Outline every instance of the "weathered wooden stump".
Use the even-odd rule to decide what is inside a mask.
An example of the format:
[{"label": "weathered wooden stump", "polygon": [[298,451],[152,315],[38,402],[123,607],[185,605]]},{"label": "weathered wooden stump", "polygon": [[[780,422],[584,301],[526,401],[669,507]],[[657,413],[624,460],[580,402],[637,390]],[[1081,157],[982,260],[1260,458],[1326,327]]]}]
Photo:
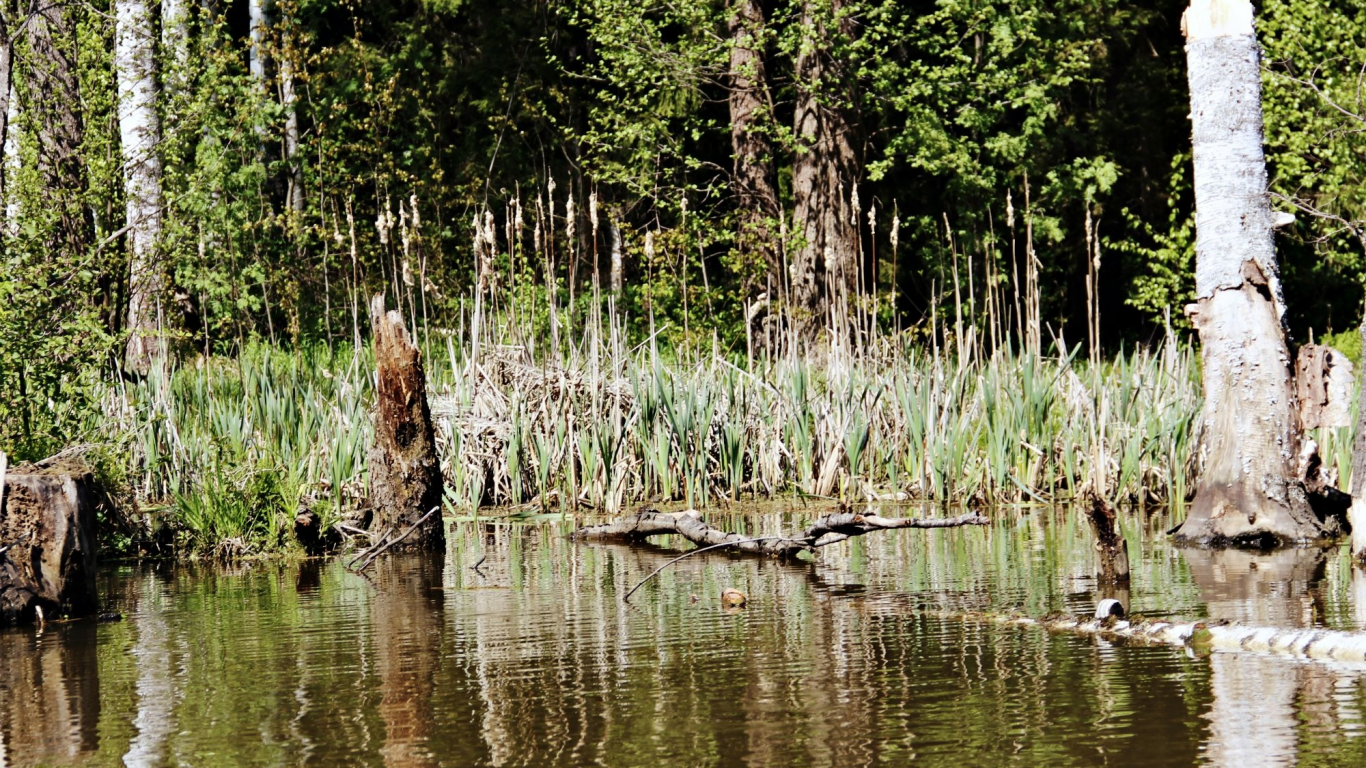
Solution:
[{"label": "weathered wooden stump", "polygon": [[1084,493],[1083,503],[1088,520],[1096,537],[1095,547],[1099,557],[1099,568],[1096,575],[1101,585],[1128,585],[1130,578],[1130,568],[1127,550],[1127,544],[1119,529],[1116,511],[1104,498],[1093,492]]},{"label": "weathered wooden stump", "polygon": [[375,512],[371,528],[379,534],[376,542],[388,542],[387,551],[445,550],[444,526],[440,512],[443,494],[443,481],[435,443],[434,429],[426,391],[425,373],[420,353],[404,327],[401,315],[396,311],[385,312],[383,294],[373,296],[370,307],[377,375],[374,440],[369,453],[370,500]]},{"label": "weathered wooden stump", "polygon": [[95,479],[89,468],[80,463],[59,461],[49,465],[33,465],[12,469],[0,476],[0,625],[33,621],[37,619],[90,614],[96,608],[96,508],[99,496]]}]

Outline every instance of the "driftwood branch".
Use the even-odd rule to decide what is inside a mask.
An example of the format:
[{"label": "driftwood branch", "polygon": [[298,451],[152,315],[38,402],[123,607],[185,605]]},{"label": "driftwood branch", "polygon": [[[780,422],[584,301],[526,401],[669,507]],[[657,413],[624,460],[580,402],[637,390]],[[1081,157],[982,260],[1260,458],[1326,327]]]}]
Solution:
[{"label": "driftwood branch", "polygon": [[680,535],[700,547],[717,548],[728,546],[742,552],[781,558],[791,558],[827,545],[876,531],[915,528],[943,528],[989,524],[988,518],[974,512],[952,518],[932,519],[906,518],[887,518],[879,515],[854,512],[837,512],[820,517],[802,533],[791,536],[751,538],[713,528],[703,521],[700,513],[695,510],[667,513],[644,509],[635,515],[608,524],[583,528],[571,534],[573,539],[600,541],[639,541],[662,535]]},{"label": "driftwood branch", "polygon": [[[361,572],[368,568],[380,554],[401,543],[440,510],[440,506],[435,506],[401,534],[393,539],[388,539],[386,535],[379,537],[379,541],[366,550],[362,551],[359,555],[348,564],[347,568],[355,572]],[[362,563],[357,567],[357,562]]]}]

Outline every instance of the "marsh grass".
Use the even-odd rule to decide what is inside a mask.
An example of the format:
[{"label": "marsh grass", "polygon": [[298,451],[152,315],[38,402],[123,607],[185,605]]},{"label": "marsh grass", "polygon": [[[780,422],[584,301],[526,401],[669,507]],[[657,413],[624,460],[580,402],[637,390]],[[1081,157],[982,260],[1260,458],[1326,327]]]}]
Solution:
[{"label": "marsh grass", "polygon": [[[1093,364],[1064,349],[1043,357],[1007,349],[966,359],[885,341],[860,355],[824,348],[755,366],[714,353],[667,355],[654,347],[585,343],[557,360],[533,362],[525,347],[487,341],[478,348],[432,334],[425,346],[443,353],[426,357],[450,512],[480,515],[615,512],[644,503],[722,508],[752,500],[873,499],[951,504],[1062,503],[1090,485],[1123,505],[1180,507],[1192,485],[1196,417],[1201,403],[1197,355],[1174,340]],[[331,530],[364,507],[374,367],[367,349],[310,347],[295,353],[260,344],[233,358],[203,358],[134,383],[112,384],[104,394],[103,418],[90,426],[91,440],[118,447],[139,513],[128,516],[141,538],[203,553],[237,554],[290,548],[294,517],[310,510]],[[1350,436],[1333,433],[1318,436],[1331,465],[1345,471],[1350,462]]]},{"label": "marsh grass", "polygon": [[[1161,344],[1100,356],[1098,306],[1090,299],[1087,354],[1057,338],[1044,349],[1031,228],[1025,226],[1023,282],[1015,253],[962,254],[969,282],[960,283],[956,248],[952,281],[934,288],[927,323],[905,330],[879,295],[841,296],[815,344],[781,296],[745,305],[744,353],[732,353],[684,312],[682,336],[655,312],[655,288],[604,291],[596,267],[585,290],[561,302],[556,254],[575,260],[573,217],[556,252],[557,219],[535,207],[533,247],[528,250],[520,200],[509,210],[504,243],[489,211],[477,227],[475,279],[453,328],[432,327],[427,280],[387,280],[390,296],[423,348],[450,510],[529,517],[594,510],[612,514],[639,504],[727,506],[763,499],[891,500],[951,504],[1062,504],[1089,487],[1125,506],[1181,505],[1193,484],[1200,399],[1199,358],[1169,330]],[[90,438],[124,455],[129,487],[142,512],[130,518],[136,535],[206,552],[266,551],[290,546],[294,517],[311,511],[327,529],[353,534],[341,524],[364,508],[374,361],[360,342],[359,277],[351,275],[353,345],[316,344],[291,352],[272,345],[248,345],[234,358],[198,358],[130,384],[108,385]],[[1330,464],[1344,471],[1350,462],[1347,435],[1319,435]],[[658,242],[690,237],[685,227]],[[973,281],[975,261],[989,280]]]}]

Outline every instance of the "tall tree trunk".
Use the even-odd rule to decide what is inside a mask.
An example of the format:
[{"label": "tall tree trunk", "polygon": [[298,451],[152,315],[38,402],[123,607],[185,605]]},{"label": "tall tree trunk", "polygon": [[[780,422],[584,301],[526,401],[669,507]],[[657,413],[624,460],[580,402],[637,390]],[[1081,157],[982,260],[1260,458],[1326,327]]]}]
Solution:
[{"label": "tall tree trunk", "polygon": [[1184,18],[1191,99],[1197,232],[1196,303],[1186,307],[1201,339],[1205,401],[1202,415],[1206,463],[1189,516],[1176,535],[1180,541],[1270,546],[1319,538],[1323,531],[1310,508],[1297,466],[1301,437],[1291,365],[1283,325],[1284,305],[1276,260],[1264,157],[1258,45],[1254,36],[1252,8],[1246,0],[1193,0]]},{"label": "tall tree trunk", "polygon": [[69,15],[75,7],[52,2],[35,11],[27,31],[31,57],[25,60],[26,111],[34,128],[37,151],[34,165],[41,181],[41,198],[35,207],[51,217],[47,244],[50,250],[79,254],[89,246],[93,237],[93,217],[86,203],[87,180],[81,150],[84,138],[84,127],[79,108],[81,103],[78,78],[74,25]]},{"label": "tall tree trunk", "polygon": [[266,72],[264,47],[268,26],[268,21],[266,5],[267,0],[248,0],[249,46],[248,56],[250,74],[257,87],[264,91],[265,87]]},{"label": "tall tree trunk", "polygon": [[[737,234],[739,249],[746,257],[747,264],[762,265],[769,274],[778,274],[781,267],[774,229],[780,215],[772,146],[768,129],[773,124],[763,51],[764,16],[757,0],[735,0],[729,22],[731,36],[729,105],[734,163],[733,175],[740,217]],[[752,296],[765,284],[761,277],[752,285],[745,286],[745,293]]]},{"label": "tall tree trunk", "polygon": [[160,133],[153,52],[155,41],[149,0],[116,0],[116,47],[114,64],[118,83],[120,136],[122,153],[129,263],[129,304],[126,364],[129,370],[145,375],[155,360],[163,356],[165,345],[161,335],[164,315],[162,301],[166,285],[165,268],[157,253],[162,227],[162,168],[159,156]]},{"label": "tall tree trunk", "polygon": [[791,263],[791,301],[799,311],[798,320],[813,332],[828,315],[838,325],[848,320],[848,298],[857,291],[858,232],[851,205],[851,194],[861,169],[854,150],[844,96],[834,91],[847,75],[830,52],[835,34],[849,36],[848,19],[839,19],[846,0],[831,0],[828,9],[818,0],[803,1],[802,27],[804,36],[796,62],[797,97],[794,124],[796,151],[793,165],[794,227],[803,240]]},{"label": "tall tree trunk", "polygon": [[0,10],[0,147],[4,147],[4,153],[0,161],[0,205],[5,205],[8,200],[8,180],[7,175],[10,158],[9,151],[9,135],[13,90],[12,86],[14,43],[12,36],[12,25],[18,21],[11,14],[10,3],[6,3],[4,8]]},{"label": "tall tree trunk", "polygon": [[[248,52],[249,73],[254,86],[262,99],[268,94],[266,79],[266,52],[265,47],[269,24],[267,9],[267,0],[248,0],[249,47]],[[258,120],[255,129],[260,143],[264,145],[266,137],[266,125]],[[264,159],[264,146],[258,146],[258,161]]]},{"label": "tall tree trunk", "polygon": [[294,70],[294,49],[285,49],[279,57],[279,69],[281,102],[285,112],[284,139],[284,151],[288,171],[287,198],[289,208],[296,220],[303,214],[305,201],[302,183],[302,171],[299,154],[299,128]]},{"label": "tall tree trunk", "polygon": [[179,96],[185,87],[189,62],[189,12],[187,0],[161,0],[161,25],[163,54],[169,63],[168,71],[163,72],[162,80],[166,90],[170,96]]},{"label": "tall tree trunk", "polygon": [[[1359,406],[1354,442],[1350,492],[1353,500],[1349,511],[1349,521],[1352,528],[1352,538],[1351,547],[1352,557],[1362,565],[1366,565],[1366,407]],[[1366,404],[1366,365],[1359,374],[1359,404]],[[1363,319],[1360,331],[1363,340],[1366,341],[1366,318]]]}]

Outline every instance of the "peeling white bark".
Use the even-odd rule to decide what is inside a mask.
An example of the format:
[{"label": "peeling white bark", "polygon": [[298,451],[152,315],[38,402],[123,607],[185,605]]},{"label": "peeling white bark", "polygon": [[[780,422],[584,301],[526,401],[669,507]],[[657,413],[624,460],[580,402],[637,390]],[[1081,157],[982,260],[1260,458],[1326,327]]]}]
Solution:
[{"label": "peeling white bark", "polygon": [[265,90],[265,55],[264,46],[268,23],[266,8],[266,0],[248,0],[249,30],[249,73],[260,89]]},{"label": "peeling white bark", "polygon": [[1187,309],[1201,336],[1205,399],[1202,417],[1207,461],[1190,514],[1177,535],[1181,539],[1206,542],[1217,540],[1263,544],[1314,539],[1322,534],[1296,472],[1300,435],[1290,359],[1282,325],[1284,306],[1276,261],[1264,156],[1258,44],[1252,33],[1252,10],[1246,0],[1193,0],[1185,18],[1192,122],[1197,233],[1196,302]]},{"label": "peeling white bark", "polygon": [[279,69],[282,105],[285,109],[284,146],[289,173],[288,199],[290,210],[299,215],[303,213],[305,200],[302,182],[302,170],[299,159],[299,125],[297,111],[297,100],[294,85],[294,69],[291,57],[287,51],[280,59]]},{"label": "peeling white bark", "polygon": [[158,155],[160,134],[153,53],[155,42],[149,0],[116,0],[116,35],[115,66],[119,99],[119,120],[126,208],[127,242],[130,256],[128,338],[126,361],[129,369],[145,375],[154,360],[164,355],[164,343],[159,334],[162,319],[161,300],[166,284],[164,269],[157,254],[162,225],[162,166]]},{"label": "peeling white bark", "polygon": [[[161,0],[161,48],[166,66],[162,81],[167,92],[173,96],[184,91],[188,82],[189,54],[189,22],[190,18],[187,0]],[[168,122],[173,121],[173,115],[168,114]]]},{"label": "peeling white bark", "polygon": [[0,193],[0,202],[4,207],[4,230],[6,234],[13,235],[17,233],[20,214],[20,201],[17,195],[11,194],[12,184],[20,169],[18,126],[19,112],[12,83],[6,111],[6,128],[3,147],[3,169],[5,184]]}]

